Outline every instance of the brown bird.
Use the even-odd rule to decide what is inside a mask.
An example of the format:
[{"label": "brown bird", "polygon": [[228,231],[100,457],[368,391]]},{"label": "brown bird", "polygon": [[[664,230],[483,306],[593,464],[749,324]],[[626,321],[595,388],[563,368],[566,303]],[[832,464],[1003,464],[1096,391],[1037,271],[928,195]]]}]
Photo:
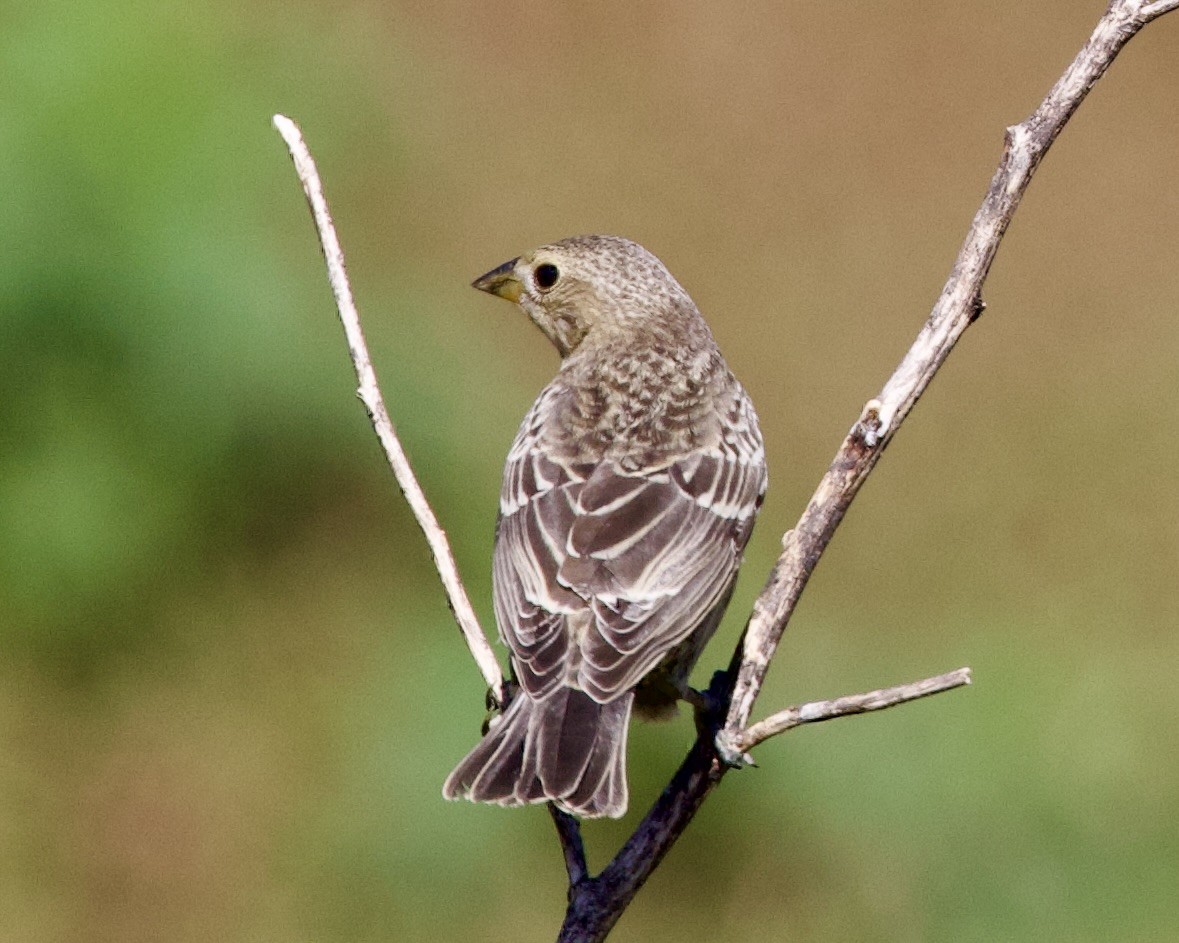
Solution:
[{"label": "brown bird", "polygon": [[563,360],[557,376],[541,393],[523,422],[506,461],[494,553],[493,587],[496,618],[519,688],[503,715],[446,780],[444,796],[510,806],[549,801],[575,815],[619,817],[627,810],[626,743],[632,706],[647,715],[668,715],[687,692],[688,673],[719,622],[728,601],[767,483],[762,436],[750,398],[729,370],[693,301],[658,259],[638,244],[613,235],[568,238],[509,261],[476,280],[473,286],[517,303],[556,346]]}]

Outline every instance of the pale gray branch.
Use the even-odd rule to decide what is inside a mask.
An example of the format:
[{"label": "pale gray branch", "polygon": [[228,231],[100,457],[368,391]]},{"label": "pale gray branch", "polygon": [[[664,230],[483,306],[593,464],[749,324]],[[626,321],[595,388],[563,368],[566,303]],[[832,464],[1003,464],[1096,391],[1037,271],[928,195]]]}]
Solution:
[{"label": "pale gray branch", "polygon": [[964,667],[951,672],[902,685],[795,706],[780,711],[748,727],[731,745],[732,749],[743,752],[751,749],[765,740],[799,726],[857,714],[880,710],[971,684],[971,668]]},{"label": "pale gray branch", "polygon": [[[739,664],[723,736],[718,739],[718,748],[737,742],[746,727],[770,663],[809,578],[856,494],[901,424],[968,326],[983,313],[982,287],[1001,240],[1038,165],[1062,129],[1125,44],[1151,19],[1179,5],[1178,1],[1114,0],[1086,43],[1030,118],[1007,129],[1005,145],[998,167],[935,306],[904,359],[849,432],[797,525],[783,536],[783,550],[753,608],[738,657]],[[739,764],[742,757],[725,753],[726,759]]]},{"label": "pale gray branch", "polygon": [[310,206],[325,259],[329,279],[358,380],[358,395],[364,404],[400,488],[428,542],[451,609],[477,665],[497,702],[503,699],[503,675],[499,664],[480,625],[460,578],[447,538],[425,497],[401,445],[386,409],[371,362],[345,269],[344,259],[314,161],[296,124],[285,116],[275,115],[272,120],[287,145]]}]

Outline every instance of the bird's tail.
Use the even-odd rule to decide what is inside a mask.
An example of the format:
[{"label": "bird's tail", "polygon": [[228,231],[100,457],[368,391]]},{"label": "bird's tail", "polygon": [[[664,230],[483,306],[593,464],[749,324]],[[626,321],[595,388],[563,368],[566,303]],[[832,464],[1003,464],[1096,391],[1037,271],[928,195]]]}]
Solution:
[{"label": "bird's tail", "polygon": [[450,774],[443,787],[443,795],[450,800],[462,798],[508,806],[551,801],[565,811],[583,817],[619,817],[625,813],[628,801],[625,759],[633,692],[602,705],[580,690],[562,686],[544,698],[535,700],[520,689],[500,720]]}]

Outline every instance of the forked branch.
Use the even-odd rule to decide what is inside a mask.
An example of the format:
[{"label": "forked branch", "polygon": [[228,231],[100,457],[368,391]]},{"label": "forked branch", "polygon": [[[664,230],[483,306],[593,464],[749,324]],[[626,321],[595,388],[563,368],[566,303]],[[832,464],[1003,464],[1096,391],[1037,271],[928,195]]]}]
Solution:
[{"label": "forked branch", "polygon": [[1035,111],[1025,121],[1008,128],[1000,162],[936,304],[911,348],[876,398],[870,401],[845,439],[798,524],[783,538],[783,551],[756,603],[744,637],[744,648],[722,741],[739,742],[785,628],[817,563],[856,494],[903,421],[964,332],[983,312],[982,287],[1004,234],[1037,167],[1066,123],[1123,47],[1145,24],[1178,6],[1179,2],[1146,3],[1141,0],[1114,0],[1084,46]]}]

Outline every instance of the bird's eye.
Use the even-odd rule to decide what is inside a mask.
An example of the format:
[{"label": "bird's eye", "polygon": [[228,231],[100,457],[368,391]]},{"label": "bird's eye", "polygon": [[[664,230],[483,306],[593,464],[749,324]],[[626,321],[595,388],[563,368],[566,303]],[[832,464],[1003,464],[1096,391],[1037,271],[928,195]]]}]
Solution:
[{"label": "bird's eye", "polygon": [[542,290],[547,290],[552,288],[557,282],[560,276],[560,272],[556,266],[550,263],[542,263],[535,268],[534,273],[534,279],[537,287]]}]

